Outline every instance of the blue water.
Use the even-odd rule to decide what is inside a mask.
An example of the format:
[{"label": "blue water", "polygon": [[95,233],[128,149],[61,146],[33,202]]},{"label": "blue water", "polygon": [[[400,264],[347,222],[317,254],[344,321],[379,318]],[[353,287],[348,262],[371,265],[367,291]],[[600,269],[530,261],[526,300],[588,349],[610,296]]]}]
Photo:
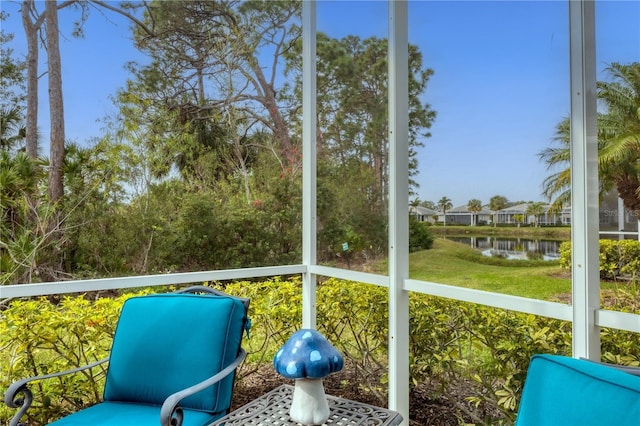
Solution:
[{"label": "blue water", "polygon": [[519,238],[491,237],[481,236],[476,237],[467,236],[463,237],[447,237],[449,240],[465,244],[479,251],[484,255],[490,257],[499,257],[512,260],[558,260],[560,256],[559,251],[559,247],[562,241]]}]

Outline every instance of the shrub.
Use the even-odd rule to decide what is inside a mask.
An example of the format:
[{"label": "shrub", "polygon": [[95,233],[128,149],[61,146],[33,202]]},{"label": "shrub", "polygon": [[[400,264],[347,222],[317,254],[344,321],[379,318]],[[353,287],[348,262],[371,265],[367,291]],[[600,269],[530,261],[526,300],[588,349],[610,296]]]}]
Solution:
[{"label": "shrub", "polygon": [[[604,279],[615,279],[622,275],[631,276],[633,280],[640,275],[640,241],[634,240],[607,240],[603,239],[599,241],[600,250],[599,261],[600,277]],[[563,242],[560,247],[560,265],[567,269],[571,269],[571,242]]]},{"label": "shrub", "polygon": [[[115,299],[101,298],[93,302],[83,297],[64,297],[57,306],[45,298],[12,302],[9,308],[2,312],[0,324],[0,345],[2,349],[0,357],[0,388],[5,389],[14,381],[27,377],[46,374],[78,367],[100,360],[108,355],[117,319],[124,300],[132,295],[128,294]],[[94,403],[101,398],[106,368],[102,366],[76,374],[38,382],[33,385],[34,403],[28,413],[29,421],[38,424],[45,424],[80,408]],[[0,422],[11,417],[16,412],[3,404],[0,408]]]},{"label": "shrub", "polygon": [[[411,292],[409,304],[411,386],[425,386],[437,398],[456,408],[461,421],[485,424],[513,421],[531,356],[536,353],[571,354],[571,325],[567,322]],[[16,379],[82,366],[107,355],[122,302],[132,295],[124,295],[115,299],[102,298],[91,302],[83,297],[66,297],[57,305],[44,298],[25,301],[13,301],[1,315],[0,332],[0,388],[4,389]],[[354,381],[384,404],[386,400],[388,355],[388,289],[334,278],[317,284],[317,327],[345,356],[355,368],[349,381]],[[256,370],[260,363],[270,363],[276,351],[302,323],[302,286],[300,278],[276,279],[212,284],[230,294],[251,298],[249,314],[252,321],[250,337],[242,343],[249,353],[249,362],[245,362],[238,375],[239,381]],[[34,403],[29,413],[30,423],[43,424],[100,400],[105,372],[101,367],[93,371],[40,382],[34,390]],[[640,365],[640,336],[627,331],[603,329],[601,335],[603,360],[627,365]],[[617,292],[612,304],[616,310],[628,310],[629,305],[637,302],[638,289],[625,286]],[[0,405],[0,425],[16,412]]]},{"label": "shrub", "polygon": [[302,322],[302,285],[299,276],[286,281],[279,277],[259,282],[241,281],[229,283],[215,283],[213,286],[231,295],[250,298],[249,316],[251,320],[250,338],[243,342],[243,346],[248,354],[248,360],[255,363],[270,362],[278,349],[300,326]]},{"label": "shrub", "polygon": [[497,419],[514,419],[530,357],[536,353],[566,353],[571,352],[570,324],[545,318],[423,295],[411,295],[411,379],[414,384],[425,382],[458,410],[460,417],[478,424],[494,424]]},{"label": "shrub", "polygon": [[411,252],[430,249],[434,243],[434,238],[426,222],[418,222],[415,218],[411,217],[409,221],[409,251]]}]

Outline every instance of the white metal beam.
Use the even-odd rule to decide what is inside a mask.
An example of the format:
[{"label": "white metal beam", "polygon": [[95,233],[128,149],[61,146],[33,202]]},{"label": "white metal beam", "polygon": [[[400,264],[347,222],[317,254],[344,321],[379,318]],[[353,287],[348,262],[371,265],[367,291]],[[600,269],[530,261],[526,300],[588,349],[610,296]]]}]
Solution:
[{"label": "white metal beam", "polygon": [[624,330],[633,332],[640,333],[640,315],[630,313],[605,310],[598,310],[596,317],[596,323],[601,327],[608,327],[620,330]]},{"label": "white metal beam", "polygon": [[571,187],[572,221],[571,228],[572,252],[573,339],[573,356],[600,360],[600,345],[599,328],[596,324],[596,314],[599,308],[599,221],[597,157],[596,69],[595,46],[595,5],[593,0],[569,0],[570,36],[571,136]]},{"label": "white metal beam", "polygon": [[388,81],[389,141],[389,371],[389,407],[402,415],[404,419],[403,425],[409,425],[409,303],[408,292],[403,287],[409,271],[408,254],[408,153],[408,71],[408,5],[406,1],[389,0]]},{"label": "white metal beam", "polygon": [[93,291],[157,286],[227,280],[286,275],[304,274],[308,269],[303,265],[290,265],[288,266],[280,266],[236,269],[167,274],[106,278],[87,280],[79,280],[30,284],[0,285],[0,299],[8,299],[20,297],[27,297],[58,294],[79,293]]},{"label": "white metal beam", "polygon": [[498,308],[548,317],[568,321],[572,321],[572,307],[566,304],[516,296],[436,283],[409,279],[405,281],[405,289],[409,291],[440,297],[448,298],[453,300],[479,304],[485,306]]},{"label": "white metal beam", "polygon": [[[303,144],[303,230],[302,234],[303,256],[303,262],[305,266],[315,265],[317,261],[317,234],[316,217],[317,213],[316,184],[317,177],[316,144],[316,0],[302,2],[303,68],[302,74],[303,84],[303,128],[302,132]],[[316,328],[316,290],[317,284],[316,275],[308,269],[303,275],[303,291],[302,295],[303,309],[303,328]]]},{"label": "white metal beam", "polygon": [[371,284],[384,287],[389,287],[389,277],[385,275],[381,275],[363,272],[355,270],[350,270],[339,268],[316,265],[309,265],[308,268],[309,272],[316,274],[316,275],[363,283]]}]

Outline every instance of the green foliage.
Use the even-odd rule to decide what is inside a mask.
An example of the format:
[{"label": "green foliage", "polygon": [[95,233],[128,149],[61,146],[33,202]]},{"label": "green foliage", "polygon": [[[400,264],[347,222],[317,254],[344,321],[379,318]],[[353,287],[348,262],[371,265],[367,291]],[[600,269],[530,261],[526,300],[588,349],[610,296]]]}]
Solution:
[{"label": "green foliage", "polygon": [[[422,295],[411,295],[411,347],[413,383],[429,382],[460,411],[461,416],[470,417],[474,423],[493,424],[497,418],[487,417],[498,410],[506,417],[513,419],[530,357],[535,353],[566,353],[571,351],[569,324],[543,318]],[[465,402],[471,402],[474,409],[469,409]]]},{"label": "green foliage", "polygon": [[61,225],[58,219],[61,211],[60,206],[46,202],[45,197],[47,175],[44,170],[45,161],[32,159],[24,152],[12,153],[6,150],[0,150],[0,285],[24,282],[33,282],[49,280],[59,277],[58,273],[59,255],[62,243],[58,234]]},{"label": "green foliage", "polygon": [[87,197],[69,219],[69,223],[78,224],[69,228],[69,268],[78,274],[104,276],[185,270],[217,269],[285,264],[299,261],[301,234],[300,202],[301,194],[298,179],[287,175],[274,175],[273,170],[267,165],[255,170],[250,183],[254,200],[248,203],[243,192],[241,179],[217,182],[217,188],[196,190],[183,180],[173,179],[150,185],[146,194],[132,199],[129,203],[108,203],[98,194]]},{"label": "green foliage", "polygon": [[[598,114],[598,174],[601,194],[615,188],[629,210],[640,213],[640,199],[637,194],[640,189],[640,170],[637,165],[640,158],[640,116],[637,112],[640,108],[640,62],[632,62],[627,65],[613,62],[606,69],[608,80],[597,82],[598,98],[604,110]],[[557,211],[570,203],[570,122],[567,116],[556,127],[556,134],[553,141],[555,145],[545,149],[537,155],[546,164],[548,169],[561,169],[552,173],[543,181],[544,195],[554,200],[552,208]]]},{"label": "green foliage", "polygon": [[[24,82],[25,78],[24,70],[25,66],[25,62],[20,60],[14,54],[13,49],[9,48],[14,37],[13,33],[6,33],[0,28],[0,110],[5,111],[19,111],[24,105],[26,91]],[[2,123],[0,147],[5,148],[5,130],[4,123]],[[0,10],[0,23],[9,18],[9,14],[4,10]]]},{"label": "green foliage", "polygon": [[[604,279],[615,279],[622,276],[629,276],[633,279],[637,279],[640,275],[640,241],[634,240],[603,240],[599,240],[600,248],[600,277]],[[560,265],[567,269],[571,269],[571,242],[563,242],[560,247]]]},{"label": "green foliage", "polygon": [[251,320],[250,338],[242,344],[248,354],[248,359],[252,362],[260,363],[271,361],[276,352],[299,327],[302,321],[302,286],[300,278],[296,277],[286,280],[276,277],[268,280],[252,282],[246,281],[241,281],[223,284],[218,282],[212,286],[232,295],[250,298],[249,316]]},{"label": "green foliage", "polygon": [[515,220],[518,225],[519,228],[520,224],[524,223],[525,217],[523,214],[514,214],[513,216],[514,222]]},{"label": "green foliage", "polygon": [[[62,371],[91,363],[107,356],[120,310],[125,299],[133,295],[129,294],[113,299],[101,298],[93,302],[84,297],[65,297],[56,305],[46,298],[13,301],[1,315],[0,328],[0,388],[5,389],[14,381],[22,378]],[[46,424],[57,418],[75,411],[79,408],[95,403],[101,398],[106,369],[104,365],[80,373],[34,383],[31,387],[36,396],[29,412],[29,421],[36,424]],[[15,413],[3,404],[0,408],[0,424]]]},{"label": "green foliage", "polygon": [[527,206],[525,214],[528,216],[533,216],[534,222],[534,224],[536,227],[540,225],[538,225],[539,217],[544,214],[545,210],[545,204],[541,202],[536,202],[534,203],[529,203]]},{"label": "green foliage", "polygon": [[431,248],[434,241],[434,237],[430,231],[429,227],[426,222],[419,222],[414,217],[410,217],[409,222],[409,251],[412,252],[420,250],[426,250]]},{"label": "green foliage", "polygon": [[[571,328],[568,322],[413,293],[410,297],[410,360],[411,386],[427,385],[436,397],[456,408],[461,419],[478,424],[492,424],[514,420],[530,357],[536,353],[571,354]],[[25,301],[14,301],[3,311],[0,326],[0,387],[5,388],[16,379],[81,366],[107,355],[120,307],[129,294],[114,299],[102,298],[92,301],[84,297],[65,297],[57,305],[44,298]],[[317,286],[317,321],[319,330],[344,354],[355,368],[349,380],[357,383],[384,404],[386,400],[388,355],[388,290],[382,287],[329,278]],[[276,351],[302,323],[302,287],[300,278],[276,279],[213,284],[229,294],[251,298],[249,315],[252,319],[251,336],[242,343],[249,353],[249,360],[240,371],[239,380],[255,371],[261,363],[270,363]],[[78,408],[99,401],[105,370],[99,367],[90,372],[77,374],[73,377],[43,381],[33,387],[35,399],[30,421],[43,424]],[[604,328],[601,333],[603,360],[628,365],[640,365],[640,338],[637,334]],[[612,302],[617,310],[627,309],[630,303],[637,303],[637,287],[633,293],[626,289],[616,292]],[[0,422],[6,421],[14,412],[2,406],[0,410]]]},{"label": "green foliage", "polygon": [[[373,37],[364,39],[354,36],[337,39],[318,32],[317,48],[318,152],[318,181],[319,259],[330,260],[342,254],[341,245],[345,241],[352,247],[351,235],[356,248],[349,255],[381,255],[387,251],[387,207],[388,167],[387,72],[387,40]],[[413,178],[417,172],[416,150],[429,135],[429,129],[436,113],[421,99],[433,70],[423,67],[422,53],[413,44],[409,48],[409,162],[410,188],[417,188]],[[294,97],[301,100],[301,54],[302,42],[297,42],[287,53],[287,71],[295,77]],[[301,114],[294,114],[292,127],[301,133]]]},{"label": "green foliage", "polygon": [[387,367],[388,329],[388,291],[380,287],[353,282],[334,279],[329,279],[320,285],[317,296],[318,311],[317,316],[318,328],[354,366],[354,375],[348,379],[362,384],[361,388],[372,393],[382,404],[386,399]]}]

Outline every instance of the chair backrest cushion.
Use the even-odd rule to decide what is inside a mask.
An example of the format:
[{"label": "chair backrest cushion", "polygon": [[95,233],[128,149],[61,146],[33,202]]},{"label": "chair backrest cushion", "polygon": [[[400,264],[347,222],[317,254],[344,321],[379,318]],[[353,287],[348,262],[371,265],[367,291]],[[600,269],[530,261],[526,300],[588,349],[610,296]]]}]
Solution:
[{"label": "chair backrest cushion", "polygon": [[516,422],[517,426],[542,425],[584,426],[591,425],[640,425],[640,378],[613,368],[583,360],[561,356],[547,355],[533,355],[526,378]]},{"label": "chair backrest cushion", "polygon": [[[190,294],[159,294],[130,298],[123,306],[113,341],[104,393],[104,401],[130,402],[159,405],[171,394],[200,382],[216,374],[234,360],[239,352],[246,315],[245,307],[240,300],[232,297]],[[184,399],[180,405],[185,408],[215,413],[229,409],[232,393],[233,373],[214,386]]]}]

